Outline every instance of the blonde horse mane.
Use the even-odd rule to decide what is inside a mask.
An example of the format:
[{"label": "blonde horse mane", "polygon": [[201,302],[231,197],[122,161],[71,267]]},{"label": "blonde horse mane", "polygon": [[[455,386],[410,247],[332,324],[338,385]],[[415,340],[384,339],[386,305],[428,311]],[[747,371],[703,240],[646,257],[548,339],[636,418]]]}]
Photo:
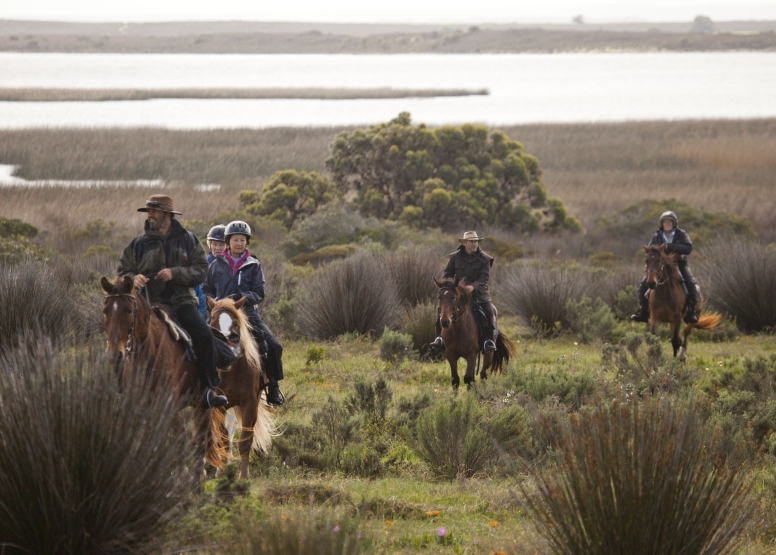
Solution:
[{"label": "blonde horse mane", "polygon": [[240,343],[247,361],[256,368],[261,370],[262,366],[258,348],[252,334],[253,327],[251,325],[248,318],[243,311],[235,307],[235,301],[229,298],[225,298],[215,302],[211,312],[214,313],[219,310],[228,312],[238,323],[240,338]]}]

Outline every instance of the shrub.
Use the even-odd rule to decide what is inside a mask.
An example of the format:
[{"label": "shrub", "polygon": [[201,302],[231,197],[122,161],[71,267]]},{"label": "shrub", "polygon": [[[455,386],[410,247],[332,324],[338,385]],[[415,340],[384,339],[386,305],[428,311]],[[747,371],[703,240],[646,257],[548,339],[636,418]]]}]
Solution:
[{"label": "shrub", "polygon": [[[413,349],[419,352],[422,357],[431,354],[428,346],[435,338],[436,333],[435,328],[435,324],[437,317],[437,308],[435,303],[427,303],[404,309],[401,318],[401,329],[412,338],[412,345]],[[437,353],[441,356],[442,353]]]},{"label": "shrub", "polygon": [[362,253],[329,265],[301,285],[300,302],[297,315],[297,327],[304,335],[321,339],[330,339],[342,334],[351,333],[378,335],[384,328],[393,326],[396,320],[399,301],[393,281],[385,271],[383,262],[374,256]]},{"label": "shrub", "polygon": [[561,327],[567,327],[569,323],[567,312],[568,300],[579,300],[587,289],[587,278],[580,272],[566,269],[558,270],[536,267],[521,267],[513,266],[504,273],[498,295],[499,303],[513,313],[519,316],[538,333],[557,331],[559,322]]},{"label": "shrub", "polygon": [[578,302],[571,299],[567,302],[566,309],[570,329],[581,336],[582,342],[589,343],[594,340],[607,341],[611,339],[617,325],[611,310],[599,297],[592,301],[589,297],[585,296]]},{"label": "shrub", "polygon": [[291,230],[283,241],[281,247],[288,258],[301,254],[313,252],[330,245],[342,245],[357,242],[360,229],[366,227],[366,220],[343,203],[332,203],[322,208],[311,216],[300,222]]},{"label": "shrub", "polygon": [[313,252],[299,254],[289,259],[290,263],[297,266],[311,265],[317,267],[332,261],[346,258],[354,253],[358,250],[358,246],[354,244],[346,244],[342,245],[329,245],[321,248]]},{"label": "shrub", "polygon": [[59,340],[63,339],[71,330],[79,315],[76,299],[67,281],[59,279],[48,264],[29,260],[12,266],[0,264],[0,352],[15,345],[22,334],[35,332]]},{"label": "shrub", "polygon": [[579,408],[583,403],[584,398],[592,394],[594,386],[594,376],[589,372],[573,372],[562,365],[552,365],[554,366],[536,368],[532,367],[515,368],[509,375],[509,379],[516,392],[524,394],[539,402],[551,397],[555,397],[567,405]]},{"label": "shrub", "polygon": [[370,420],[378,419],[383,421],[386,417],[387,411],[393,396],[392,392],[384,378],[380,377],[374,384],[366,380],[360,376],[356,376],[354,383],[354,390],[346,399],[345,404],[351,414],[361,414],[366,416]]},{"label": "shrub", "polygon": [[90,350],[58,355],[41,336],[29,337],[23,349],[7,352],[0,360],[0,399],[0,491],[0,542],[7,553],[157,553],[165,530],[181,513],[184,500],[195,485],[185,466],[193,453],[177,420],[178,406],[172,397],[161,394],[148,395],[143,383],[130,381],[119,394],[112,365]]},{"label": "shrub", "polygon": [[401,301],[409,306],[432,302],[437,296],[437,288],[433,281],[434,276],[441,277],[442,262],[437,253],[426,249],[413,248],[389,254],[386,258],[385,263],[388,270],[394,279]]},{"label": "shrub", "polygon": [[622,290],[616,293],[611,306],[613,314],[618,320],[625,321],[629,321],[630,315],[634,314],[639,307],[638,296],[638,287],[635,285],[628,285]]},{"label": "shrub", "polygon": [[412,357],[414,354],[412,337],[409,335],[392,331],[386,328],[384,331],[380,341],[380,356],[383,360],[396,363]]},{"label": "shrub", "polygon": [[460,475],[469,477],[482,470],[497,457],[498,453],[484,426],[485,414],[471,396],[442,402],[421,412],[416,422],[416,450],[420,458],[428,464],[436,477],[452,480]]},{"label": "shrub", "polygon": [[565,463],[557,469],[534,469],[536,492],[530,493],[521,485],[523,495],[539,534],[548,542],[551,552],[560,554],[677,553],[710,555],[729,552],[740,539],[753,512],[745,482],[749,464],[737,460],[733,464],[715,448],[715,440],[704,430],[700,418],[694,414],[698,406],[681,407],[665,400],[653,400],[648,402],[614,402],[609,408],[601,401],[588,412],[572,415],[570,430],[562,435],[559,444]]},{"label": "shrub", "polygon": [[325,360],[326,356],[326,346],[321,346],[313,345],[308,348],[305,353],[306,359],[305,366],[309,366]]},{"label": "shrub", "polygon": [[702,270],[708,277],[708,304],[734,317],[739,327],[746,331],[760,331],[776,328],[776,252],[756,243],[738,240],[717,243],[706,250],[707,259],[702,266]]},{"label": "shrub", "polygon": [[44,252],[27,238],[23,236],[0,236],[0,263],[9,263],[18,262],[26,259],[35,258],[44,258]]}]

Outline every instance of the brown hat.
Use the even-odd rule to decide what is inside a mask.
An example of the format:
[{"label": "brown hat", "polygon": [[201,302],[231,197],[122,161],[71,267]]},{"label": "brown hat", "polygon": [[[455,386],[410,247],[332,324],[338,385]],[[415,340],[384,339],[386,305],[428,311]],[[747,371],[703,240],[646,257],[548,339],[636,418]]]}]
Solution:
[{"label": "brown hat", "polygon": [[477,232],[475,231],[468,231],[464,233],[463,237],[459,239],[459,242],[464,243],[468,241],[482,241],[483,239],[478,237]]},{"label": "brown hat", "polygon": [[137,209],[138,212],[148,212],[149,209],[154,209],[175,214],[183,215],[182,213],[174,210],[173,205],[173,199],[166,195],[157,194],[151,196],[146,202],[146,206]]}]

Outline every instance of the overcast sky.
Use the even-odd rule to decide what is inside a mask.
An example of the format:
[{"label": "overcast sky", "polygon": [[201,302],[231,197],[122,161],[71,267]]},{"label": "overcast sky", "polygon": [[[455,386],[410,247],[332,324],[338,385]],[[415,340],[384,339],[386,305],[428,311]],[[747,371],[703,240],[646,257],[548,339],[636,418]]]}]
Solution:
[{"label": "overcast sky", "polygon": [[744,0],[740,3],[724,2],[703,3],[696,0],[660,0],[656,5],[640,0],[595,1],[573,0],[403,0],[126,0],[0,0],[0,19],[24,19],[80,21],[149,21],[224,20],[346,22],[461,23],[568,22],[573,16],[581,14],[590,22],[655,21],[690,21],[697,15],[706,15],[715,20],[755,20],[776,19],[776,0]]}]

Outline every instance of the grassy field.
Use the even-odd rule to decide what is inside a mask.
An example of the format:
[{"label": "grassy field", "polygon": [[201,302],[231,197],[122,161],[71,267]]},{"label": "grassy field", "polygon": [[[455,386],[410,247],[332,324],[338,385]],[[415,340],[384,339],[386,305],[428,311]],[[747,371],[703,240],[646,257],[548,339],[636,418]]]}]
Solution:
[{"label": "grassy field", "polygon": [[[507,126],[502,129],[540,159],[548,194],[562,198],[572,214],[577,215],[587,229],[592,229],[599,215],[624,208],[644,199],[675,199],[710,210],[730,212],[750,219],[757,234],[769,241],[776,239],[776,194],[776,120],[746,120]],[[218,209],[235,209],[239,190],[260,187],[275,171],[285,169],[322,171],[329,144],[341,129],[331,128],[281,128],[262,130],[176,131],[153,129],[41,129],[0,131],[0,163],[18,165],[17,175],[26,179],[103,180],[165,179],[187,218],[210,220]],[[64,226],[79,227],[86,221],[99,217],[115,222],[118,228],[128,231],[139,227],[133,208],[148,191],[121,189],[32,189],[0,187],[0,216],[21,218],[51,232]],[[220,191],[194,191],[194,184],[221,184]]]},{"label": "grassy field", "polygon": [[406,89],[378,88],[372,89],[280,88],[176,89],[56,89],[34,88],[1,88],[0,93],[0,101],[41,102],[84,101],[134,101],[156,99],[295,99],[322,99],[331,100],[352,99],[419,98],[456,96],[487,95],[487,89],[474,90],[454,89]]},{"label": "grassy field", "polygon": [[0,34],[0,51],[13,52],[130,53],[251,53],[255,54],[304,53],[328,54],[343,53],[368,54],[425,53],[537,53],[601,51],[614,52],[675,51],[679,52],[702,51],[773,51],[776,47],[776,33],[769,31],[742,34],[727,32],[708,34],[681,32],[588,31],[583,27],[575,31],[531,28],[511,29],[470,28],[424,32],[397,32],[385,34],[325,34],[317,30],[301,33],[275,32],[209,33],[205,32],[181,35],[69,34],[48,34],[44,32],[29,32],[22,34]]}]

